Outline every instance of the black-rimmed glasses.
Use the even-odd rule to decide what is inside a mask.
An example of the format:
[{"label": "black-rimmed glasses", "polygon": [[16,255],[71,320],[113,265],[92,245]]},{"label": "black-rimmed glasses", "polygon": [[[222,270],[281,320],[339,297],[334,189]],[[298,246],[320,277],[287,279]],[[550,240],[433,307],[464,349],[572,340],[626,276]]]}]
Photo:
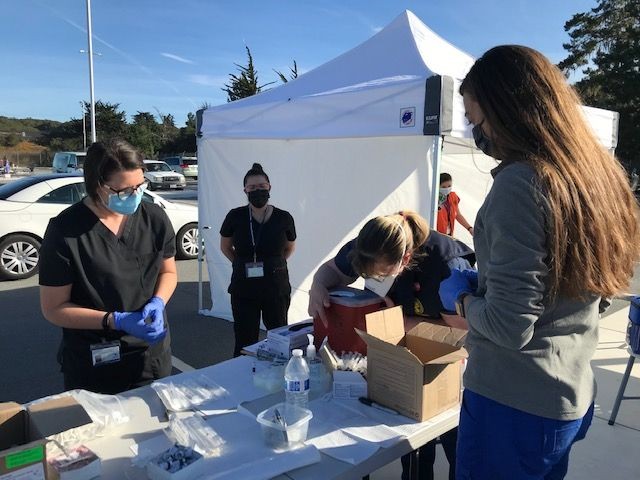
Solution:
[{"label": "black-rimmed glasses", "polygon": [[145,181],[140,184],[134,187],[127,187],[123,189],[117,190],[113,188],[106,184],[103,185],[117,195],[120,200],[126,200],[135,193],[140,193],[147,189],[148,183],[149,182]]}]

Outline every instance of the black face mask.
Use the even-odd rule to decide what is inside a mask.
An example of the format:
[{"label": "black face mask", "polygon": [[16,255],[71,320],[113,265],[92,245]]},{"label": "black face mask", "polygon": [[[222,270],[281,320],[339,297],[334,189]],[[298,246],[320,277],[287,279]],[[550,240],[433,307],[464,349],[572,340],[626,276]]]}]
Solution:
[{"label": "black face mask", "polygon": [[256,208],[260,208],[264,207],[267,203],[270,196],[269,190],[259,189],[261,190],[255,190],[247,193],[248,199],[251,205],[252,205]]},{"label": "black face mask", "polygon": [[491,143],[490,139],[486,136],[481,127],[484,122],[484,120],[478,124],[474,126],[472,130],[472,134],[477,148],[481,150],[485,154],[491,156]]}]

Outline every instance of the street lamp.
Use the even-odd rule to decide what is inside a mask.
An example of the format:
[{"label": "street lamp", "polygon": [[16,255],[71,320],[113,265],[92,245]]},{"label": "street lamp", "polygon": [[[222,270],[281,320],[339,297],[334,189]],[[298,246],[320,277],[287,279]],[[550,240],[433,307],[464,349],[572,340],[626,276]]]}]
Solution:
[{"label": "street lamp", "polygon": [[83,151],[85,151],[85,153],[87,149],[86,144],[86,121],[85,106],[85,102],[83,101],[78,102],[80,103],[82,111],[82,119],[83,139]]},{"label": "street lamp", "polygon": [[91,107],[90,111],[91,119],[91,140],[93,144],[97,139],[96,135],[95,116],[94,80],[93,82],[93,57],[92,34],[91,7],[91,0],[86,0],[87,16],[87,32],[88,48],[89,70],[90,94],[90,99]]}]

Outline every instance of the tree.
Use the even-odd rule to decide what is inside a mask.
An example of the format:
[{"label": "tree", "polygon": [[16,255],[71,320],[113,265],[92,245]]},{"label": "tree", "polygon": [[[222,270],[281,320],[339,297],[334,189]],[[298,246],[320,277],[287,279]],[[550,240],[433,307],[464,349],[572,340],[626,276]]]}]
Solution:
[{"label": "tree", "polygon": [[138,149],[148,158],[153,158],[161,145],[159,133],[159,127],[152,113],[138,111],[133,118],[133,123],[129,126],[128,131],[127,139],[132,145]]},{"label": "tree", "polygon": [[[126,115],[125,111],[118,110],[120,105],[117,103],[104,102],[100,100],[95,103],[96,121],[96,130],[98,140],[103,141],[115,138],[124,138],[126,133],[127,128]],[[90,104],[88,108],[90,111]]]},{"label": "tree", "polygon": [[293,62],[293,67],[289,69],[291,73],[289,78],[288,78],[282,73],[274,69],[274,71],[278,76],[282,82],[283,83],[288,83],[289,80],[293,80],[297,78],[298,77],[297,64],[295,60]]},{"label": "tree", "polygon": [[564,26],[570,37],[570,42],[563,45],[569,54],[558,66],[568,74],[579,69],[584,76],[574,84],[577,90],[586,104],[619,112],[620,117],[617,155],[627,168],[640,166],[640,0],[598,0],[597,6],[588,12],[575,14]]},{"label": "tree", "polygon": [[245,46],[247,52],[248,60],[247,66],[235,64],[238,67],[239,75],[229,74],[230,80],[229,84],[225,84],[223,89],[227,94],[227,102],[230,102],[257,94],[265,87],[275,82],[273,82],[260,86],[258,80],[258,73],[253,64],[253,59],[249,47]]}]

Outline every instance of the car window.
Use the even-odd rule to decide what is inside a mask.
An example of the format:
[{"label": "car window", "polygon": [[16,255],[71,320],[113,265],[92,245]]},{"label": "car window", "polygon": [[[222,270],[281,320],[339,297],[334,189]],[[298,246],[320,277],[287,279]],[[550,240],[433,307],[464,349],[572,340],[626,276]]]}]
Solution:
[{"label": "car window", "polygon": [[182,164],[185,165],[193,166],[197,166],[197,159],[191,159],[183,158],[182,160]]},{"label": "car window", "polygon": [[78,190],[74,184],[70,184],[58,188],[46,194],[38,199],[36,203],[72,204],[77,202],[82,199]]},{"label": "car window", "polygon": [[178,165],[179,163],[179,159],[175,157],[171,157],[169,158],[163,159],[167,164],[172,165]]},{"label": "car window", "polygon": [[148,171],[153,172],[172,171],[170,167],[165,163],[147,163],[145,165]]},{"label": "car window", "polygon": [[77,164],[77,168],[83,168],[86,156],[87,155],[81,154],[76,154]]},{"label": "car window", "polygon": [[146,193],[143,193],[142,201],[154,204],[154,200],[152,196],[145,192]]}]

